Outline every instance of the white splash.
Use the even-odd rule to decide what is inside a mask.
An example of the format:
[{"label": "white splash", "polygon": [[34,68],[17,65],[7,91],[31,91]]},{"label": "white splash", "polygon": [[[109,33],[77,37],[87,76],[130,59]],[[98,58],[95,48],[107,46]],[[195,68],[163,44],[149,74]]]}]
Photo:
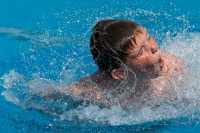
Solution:
[{"label": "white splash", "polygon": [[171,39],[167,35],[163,43],[163,49],[168,51],[180,58],[184,61],[188,69],[188,73],[183,77],[181,83],[183,88],[175,88],[177,95],[178,99],[173,103],[160,103],[154,106],[147,107],[143,107],[138,111],[127,111],[123,110],[120,106],[114,106],[109,109],[105,108],[99,108],[98,106],[92,105],[85,107],[76,104],[76,108],[69,105],[73,103],[74,97],[70,100],[66,99],[54,101],[46,101],[43,97],[46,92],[51,88],[55,89],[67,85],[71,83],[70,79],[73,78],[73,70],[62,70],[59,76],[64,77],[62,81],[56,81],[48,79],[36,77],[32,80],[26,81],[25,77],[14,70],[10,70],[9,73],[3,75],[1,78],[2,83],[1,84],[6,90],[1,94],[9,101],[19,105],[25,108],[35,108],[59,117],[61,121],[79,121],[83,120],[89,123],[116,125],[135,125],[144,123],[149,122],[166,120],[179,118],[182,117],[187,117],[191,119],[195,116],[196,119],[200,118],[199,111],[200,113],[200,85],[199,81],[200,75],[199,73],[200,69],[200,52],[199,41],[200,43],[199,33],[182,33]]}]

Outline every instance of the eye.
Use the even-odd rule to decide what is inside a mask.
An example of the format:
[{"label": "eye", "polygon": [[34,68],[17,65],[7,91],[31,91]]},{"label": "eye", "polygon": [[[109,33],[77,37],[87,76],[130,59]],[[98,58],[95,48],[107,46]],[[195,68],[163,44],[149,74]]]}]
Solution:
[{"label": "eye", "polygon": [[148,33],[147,41],[149,41],[151,37]]},{"label": "eye", "polygon": [[139,54],[139,56],[143,55],[143,48],[142,48]]}]

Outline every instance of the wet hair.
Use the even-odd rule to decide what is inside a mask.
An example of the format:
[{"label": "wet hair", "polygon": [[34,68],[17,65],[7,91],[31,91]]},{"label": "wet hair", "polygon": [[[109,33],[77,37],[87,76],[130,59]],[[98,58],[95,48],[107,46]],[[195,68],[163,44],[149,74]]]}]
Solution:
[{"label": "wet hair", "polygon": [[141,29],[140,31],[141,26],[138,24],[131,21],[125,20],[104,20],[100,21],[94,26],[92,36],[91,34],[90,43],[90,49],[93,56],[93,58],[95,62],[98,66],[100,71],[104,71],[105,72],[109,75],[111,76],[111,71],[116,68],[120,68],[122,62],[124,62],[125,57],[129,54],[127,50],[130,48],[134,47],[134,42],[136,45],[136,41],[135,37],[140,33],[142,33]]}]

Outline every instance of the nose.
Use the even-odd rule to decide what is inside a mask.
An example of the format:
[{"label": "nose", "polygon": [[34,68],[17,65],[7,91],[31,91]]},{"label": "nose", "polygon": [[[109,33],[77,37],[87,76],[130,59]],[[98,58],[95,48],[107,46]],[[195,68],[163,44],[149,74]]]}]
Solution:
[{"label": "nose", "polygon": [[151,48],[152,55],[153,53],[154,55],[157,51],[157,48],[153,48],[155,47]]}]

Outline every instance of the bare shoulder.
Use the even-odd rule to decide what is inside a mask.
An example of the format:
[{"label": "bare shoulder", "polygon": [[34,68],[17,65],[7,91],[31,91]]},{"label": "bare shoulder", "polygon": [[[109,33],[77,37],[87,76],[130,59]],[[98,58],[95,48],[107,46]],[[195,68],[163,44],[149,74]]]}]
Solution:
[{"label": "bare shoulder", "polygon": [[170,74],[181,73],[186,71],[186,68],[184,62],[179,58],[173,55],[172,54],[165,51],[164,52],[163,50],[162,55],[165,61],[165,65],[166,65],[168,69],[168,73]]},{"label": "bare shoulder", "polygon": [[[163,59],[164,57],[165,65],[165,73],[161,76],[158,77],[154,79],[151,79],[151,83],[153,88],[152,89],[152,95],[156,95],[164,97],[164,96],[168,96],[169,98],[170,99],[175,99],[174,85],[179,86],[179,80],[181,80],[182,75],[186,72],[186,68],[184,62],[179,58],[167,52],[163,51],[162,54]],[[173,81],[174,83],[171,82]],[[171,95],[171,98],[170,97]]]},{"label": "bare shoulder", "polygon": [[77,83],[72,85],[73,86],[67,87],[64,89],[73,93],[77,96],[81,97],[82,98],[94,99],[101,100],[99,99],[104,99],[102,94],[100,90],[96,89],[98,86],[98,84],[91,79],[91,76],[87,76],[82,78]]}]

